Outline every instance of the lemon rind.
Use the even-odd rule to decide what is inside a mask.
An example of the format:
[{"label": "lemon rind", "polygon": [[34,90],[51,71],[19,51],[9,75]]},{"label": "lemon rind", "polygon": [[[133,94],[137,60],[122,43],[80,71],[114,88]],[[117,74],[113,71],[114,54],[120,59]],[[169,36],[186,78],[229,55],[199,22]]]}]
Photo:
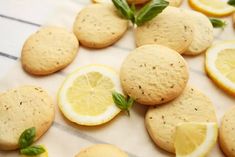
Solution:
[{"label": "lemon rind", "polygon": [[93,126],[102,124],[106,123],[115,117],[121,110],[114,104],[109,107],[102,115],[94,116],[84,116],[74,112],[70,106],[67,102],[65,97],[64,96],[67,88],[72,85],[74,79],[78,77],[80,75],[90,72],[94,72],[94,71],[102,73],[104,75],[108,76],[113,82],[114,80],[115,87],[114,85],[116,91],[122,93],[122,91],[119,79],[117,72],[113,69],[105,65],[97,64],[89,64],[91,65],[84,66],[79,68],[67,76],[60,89],[59,88],[58,97],[58,105],[61,111],[65,116],[65,117],[71,121],[80,125]]},{"label": "lemon rind", "polygon": [[234,48],[235,50],[235,40],[232,40],[228,41],[220,42],[220,43],[213,46],[207,50],[206,55],[205,65],[205,69],[207,73],[217,85],[229,93],[233,95],[235,95],[235,83],[234,83],[228,79],[217,69],[215,65],[215,61],[217,56],[220,51],[229,48]]}]

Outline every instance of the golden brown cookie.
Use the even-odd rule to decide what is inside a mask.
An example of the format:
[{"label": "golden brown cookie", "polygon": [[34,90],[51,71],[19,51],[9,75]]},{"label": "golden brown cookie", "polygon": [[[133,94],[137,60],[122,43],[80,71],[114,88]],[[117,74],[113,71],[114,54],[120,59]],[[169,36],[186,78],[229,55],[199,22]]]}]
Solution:
[{"label": "golden brown cookie", "polygon": [[233,13],[232,18],[233,26],[235,29],[235,13]]},{"label": "golden brown cookie", "polygon": [[141,26],[137,27],[135,30],[135,34],[136,46],[140,46],[148,44],[158,44],[166,46],[175,50],[180,53],[182,53],[186,51],[190,45],[192,41],[193,37],[193,32],[191,24],[186,15],[181,9],[175,7],[171,7],[169,6],[161,13],[153,19],[151,21],[147,22]]},{"label": "golden brown cookie", "polygon": [[231,157],[235,157],[235,107],[233,107],[228,111],[226,112],[222,120],[221,126],[219,132],[219,142],[221,147],[223,151],[226,155],[226,156]]},{"label": "golden brown cookie", "polygon": [[210,47],[213,41],[213,27],[208,17],[201,13],[195,11],[185,10],[185,12],[189,18],[193,27],[194,32],[192,44],[188,47],[188,50],[183,53],[186,55],[198,55],[202,53],[208,48]]},{"label": "golden brown cookie", "polygon": [[91,146],[87,148],[82,149],[75,157],[128,157],[128,155],[124,152],[115,146],[107,144],[98,144]]},{"label": "golden brown cookie", "polygon": [[167,151],[173,153],[175,152],[174,145],[174,135],[176,126],[180,123],[185,122],[217,122],[216,117],[215,110],[213,105],[209,98],[199,91],[194,88],[190,87],[186,87],[183,93],[179,97],[172,101],[163,105],[150,108],[147,112],[145,119],[146,126],[149,133],[152,139],[158,146]]},{"label": "golden brown cookie", "polygon": [[183,0],[165,0],[168,1],[170,6],[173,6],[178,7],[182,4]]},{"label": "golden brown cookie", "polygon": [[18,148],[18,141],[20,136],[23,131],[27,129],[32,127],[36,127],[36,136],[35,140],[39,139],[49,128],[53,122],[55,113],[54,106],[51,99],[45,91],[39,87],[31,86],[22,86],[5,92],[0,94],[0,133],[1,131],[0,138],[0,150],[13,150]]},{"label": "golden brown cookie", "polygon": [[188,80],[188,71],[187,64],[180,54],[175,51],[164,46],[154,44],[152,45],[145,45],[138,48],[132,51],[123,62],[120,72],[120,76],[121,82],[124,92],[134,99],[138,103],[146,105],[156,105],[160,104],[165,103],[179,96],[184,89]]},{"label": "golden brown cookie", "polygon": [[74,23],[74,32],[76,36],[81,43],[83,45],[87,47],[94,48],[103,48],[111,45],[121,38],[124,34],[126,31],[128,27],[128,21],[122,18],[119,13],[117,9],[111,4],[99,3],[95,4],[92,4],[88,6],[81,10],[76,19]]},{"label": "golden brown cookie", "polygon": [[72,62],[76,55],[78,50],[79,45],[75,35],[62,28],[54,27],[43,27],[38,31],[30,36],[26,41],[23,47],[21,55],[21,62],[24,69],[26,71],[31,74],[38,75],[47,75],[55,72],[62,69]]}]

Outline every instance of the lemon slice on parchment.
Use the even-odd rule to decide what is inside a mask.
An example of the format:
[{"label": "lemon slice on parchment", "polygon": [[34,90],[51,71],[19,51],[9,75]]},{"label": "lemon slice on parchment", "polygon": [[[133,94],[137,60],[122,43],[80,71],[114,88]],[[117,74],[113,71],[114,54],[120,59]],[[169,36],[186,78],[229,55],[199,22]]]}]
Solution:
[{"label": "lemon slice on parchment", "polygon": [[176,127],[175,138],[175,142],[174,144],[176,152],[176,157],[205,157],[210,151],[215,144],[217,140],[218,130],[217,124],[215,123],[197,123],[191,122],[189,123],[183,123],[179,125]]},{"label": "lemon slice on parchment", "polygon": [[58,100],[59,106],[63,114],[71,121],[81,125],[85,125],[90,126],[102,124],[107,122],[116,116],[121,110],[114,104],[112,97],[112,92],[115,91],[122,93],[121,87],[118,74],[111,68],[106,66],[100,65],[89,65],[84,67],[80,68],[68,76],[64,82],[59,92],[58,96]]},{"label": "lemon slice on parchment", "polygon": [[204,13],[211,16],[216,16],[220,17],[229,15],[235,11],[235,7],[232,6],[228,4],[227,3],[225,0],[189,0],[189,2],[190,6],[196,10]]},{"label": "lemon slice on parchment", "polygon": [[226,41],[219,44],[217,44],[208,49],[206,53],[206,58],[205,67],[206,71],[208,74],[214,81],[217,85],[226,91],[234,95],[235,95],[235,40],[231,41]]}]

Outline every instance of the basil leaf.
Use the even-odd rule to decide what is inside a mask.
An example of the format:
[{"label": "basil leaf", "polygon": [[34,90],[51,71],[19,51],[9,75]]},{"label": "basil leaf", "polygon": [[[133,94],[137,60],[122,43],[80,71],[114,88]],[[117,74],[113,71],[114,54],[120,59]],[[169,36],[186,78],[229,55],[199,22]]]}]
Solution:
[{"label": "basil leaf", "polygon": [[119,93],[114,91],[112,94],[113,100],[114,102],[117,106],[118,107],[122,110],[127,112],[127,115],[130,116],[130,114],[129,110],[132,106],[134,102],[134,99],[130,98],[128,98],[128,101],[126,97]]},{"label": "basil leaf", "polygon": [[139,26],[146,22],[151,20],[152,19],[164,10],[169,4],[170,3],[164,0],[151,0],[150,2],[146,4],[143,8],[141,8],[136,18],[136,22],[137,26]]},{"label": "basil leaf", "polygon": [[234,6],[235,8],[235,0],[229,0],[227,3],[230,5]]},{"label": "basil leaf", "polygon": [[112,0],[112,1],[115,6],[121,13],[125,18],[132,21],[132,23],[135,23],[135,17],[134,13],[127,3],[126,0]]},{"label": "basil leaf", "polygon": [[37,155],[41,154],[45,152],[45,149],[41,146],[29,146],[29,147],[21,149],[20,152],[22,154],[30,156]]},{"label": "basil leaf", "polygon": [[34,139],[36,135],[36,129],[35,127],[31,127],[33,128],[26,129],[21,135],[18,142],[20,147],[21,148],[25,148],[33,143]]},{"label": "basil leaf", "polygon": [[226,22],[219,19],[213,18],[209,18],[209,19],[212,24],[214,28],[223,28],[227,25]]},{"label": "basil leaf", "polygon": [[126,99],[123,95],[119,93],[114,91],[112,94],[112,97],[114,102],[117,106],[118,107],[122,110],[126,110],[127,108],[126,103]]},{"label": "basil leaf", "polygon": [[129,111],[133,104],[134,103],[134,99],[130,98],[129,98],[127,102],[127,107],[126,111],[128,116],[130,116],[130,111]]}]

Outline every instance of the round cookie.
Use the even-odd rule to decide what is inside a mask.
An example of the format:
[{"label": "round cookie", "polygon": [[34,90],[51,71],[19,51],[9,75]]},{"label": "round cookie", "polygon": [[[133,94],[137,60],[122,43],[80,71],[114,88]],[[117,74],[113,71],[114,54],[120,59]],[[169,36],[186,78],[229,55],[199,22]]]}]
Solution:
[{"label": "round cookie", "polygon": [[201,13],[194,11],[185,10],[193,27],[194,32],[192,44],[188,47],[188,50],[183,53],[186,55],[198,55],[205,51],[208,47],[210,47],[213,41],[213,27],[208,17]]},{"label": "round cookie", "polygon": [[175,152],[174,147],[174,138],[175,128],[179,123],[186,122],[217,122],[216,117],[215,111],[214,107],[208,97],[199,91],[194,88],[190,87],[186,87],[183,93],[179,97],[172,101],[163,105],[150,108],[147,112],[145,120],[146,127],[151,137],[156,144],[163,149],[169,152],[173,153]]},{"label": "round cookie", "polygon": [[125,93],[131,97],[135,99],[135,101],[141,104],[148,105],[156,105],[160,104],[165,103],[179,96],[185,87],[188,80],[188,71],[187,64],[181,55],[175,51],[171,49],[161,45],[152,44],[154,45],[145,45],[138,48],[131,52],[125,60],[122,65],[120,72],[120,77],[122,86]]},{"label": "round cookie", "polygon": [[30,74],[39,75],[47,75],[55,72],[62,69],[72,62],[76,55],[78,50],[79,45],[75,35],[62,28],[54,27],[43,27],[38,31],[30,36],[26,41],[23,47],[21,57],[21,62],[23,67],[25,71],[29,72]]},{"label": "round cookie", "polygon": [[97,144],[92,146],[91,146],[80,151],[80,153],[79,153],[74,157],[128,157],[128,155],[124,152],[115,146],[107,144]]},{"label": "round cookie", "polygon": [[222,120],[221,126],[219,132],[219,140],[220,146],[225,154],[229,157],[235,157],[235,106],[225,113],[225,114]]},{"label": "round cookie", "polygon": [[233,27],[235,28],[235,13],[233,13],[232,18]]},{"label": "round cookie", "polygon": [[173,6],[178,7],[182,4],[183,0],[165,0],[168,1],[170,6]]},{"label": "round cookie", "polygon": [[103,48],[111,45],[121,38],[123,36],[127,29],[129,24],[127,20],[123,19],[120,15],[118,11],[112,4],[107,4],[102,3],[98,4],[92,4],[88,6],[81,10],[81,11],[76,18],[75,22],[74,23],[74,32],[76,36],[81,43],[83,45],[87,47],[94,48]]},{"label": "round cookie", "polygon": [[46,92],[42,89],[38,87],[30,86],[23,86],[18,88],[10,90],[0,94],[0,133],[1,131],[0,138],[0,150],[13,150],[19,148],[18,143],[19,138],[22,132],[27,129],[32,127],[36,127],[36,135],[35,140],[39,139],[48,129],[51,125],[54,119],[55,112],[54,107],[51,99]]},{"label": "round cookie", "polygon": [[182,53],[186,50],[187,50],[192,41],[193,37],[193,33],[191,24],[186,15],[181,9],[174,7],[169,6],[161,13],[153,19],[140,26],[135,29],[135,34],[136,46],[140,46],[148,44],[158,44],[166,46],[175,50],[180,53]]}]

